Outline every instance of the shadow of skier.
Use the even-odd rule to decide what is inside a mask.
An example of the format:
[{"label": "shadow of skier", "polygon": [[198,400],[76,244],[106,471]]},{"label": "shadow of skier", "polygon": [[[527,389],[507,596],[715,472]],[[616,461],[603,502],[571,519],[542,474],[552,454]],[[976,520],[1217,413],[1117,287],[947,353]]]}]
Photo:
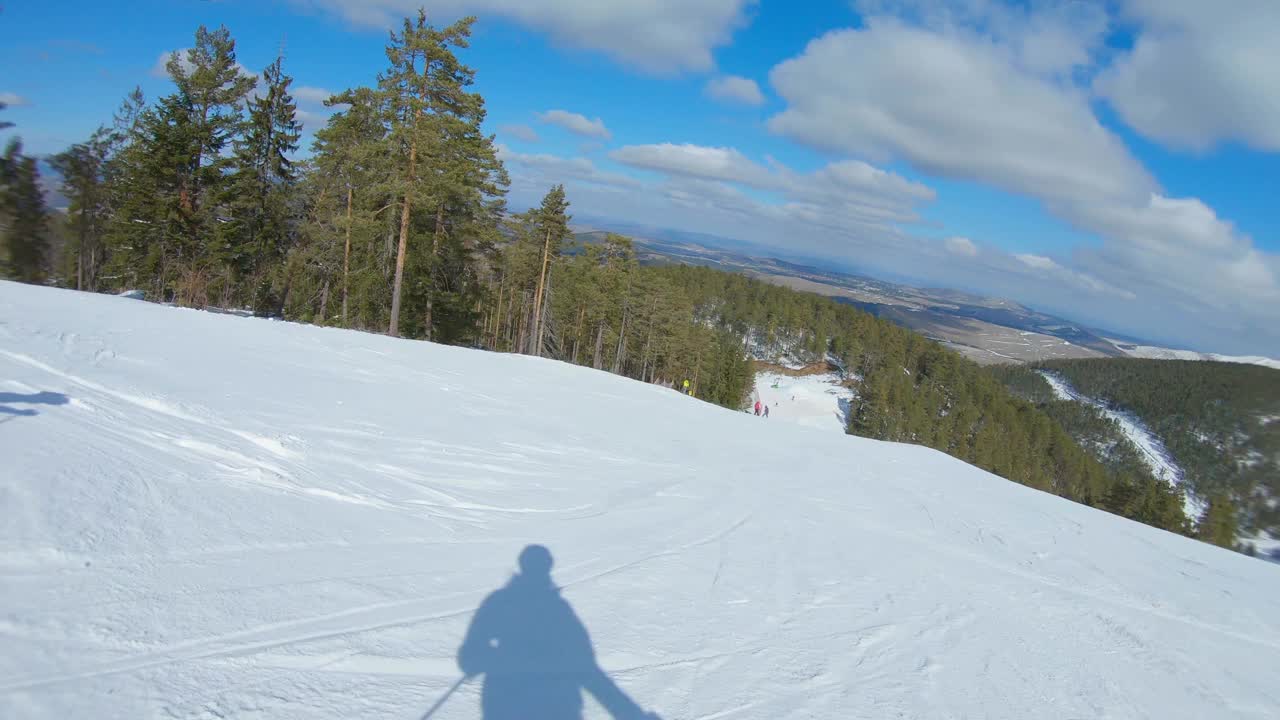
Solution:
[{"label": "shadow of skier", "polygon": [[529,545],[519,555],[519,572],[503,587],[489,595],[475,613],[458,654],[458,663],[465,676],[485,675],[481,696],[482,720],[581,720],[583,713],[583,690],[587,691],[617,720],[659,720],[655,714],[645,712],[613,682],[597,663],[588,632],[549,575],[553,562],[550,550],[540,545]]},{"label": "shadow of skier", "polygon": [[69,403],[70,399],[62,393],[44,391],[35,393],[23,394],[4,392],[0,392],[0,415],[30,417],[39,414],[34,408],[23,408],[11,407],[11,405],[64,405]]}]

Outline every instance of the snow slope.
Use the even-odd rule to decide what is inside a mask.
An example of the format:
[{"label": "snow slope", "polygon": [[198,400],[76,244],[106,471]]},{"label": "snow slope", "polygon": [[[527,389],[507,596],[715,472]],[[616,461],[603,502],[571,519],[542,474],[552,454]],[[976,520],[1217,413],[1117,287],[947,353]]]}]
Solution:
[{"label": "snow slope", "polygon": [[1274,369],[1280,369],[1280,360],[1262,356],[1235,356],[1186,350],[1173,349],[1155,346],[1138,345],[1109,339],[1112,344],[1122,352],[1131,357],[1151,359],[1175,360],[1213,361],[1260,365]]},{"label": "snow slope", "polygon": [[[1040,370],[1039,374],[1046,380],[1059,399],[1075,401],[1094,407],[1110,419],[1115,421],[1123,434],[1137,449],[1141,458],[1148,467],[1155,478],[1176,486],[1184,486],[1184,472],[1174,461],[1161,439],[1149,430],[1142,421],[1130,413],[1116,410],[1098,400],[1082,395],[1063,377],[1053,372]],[[1201,516],[1205,507],[1204,503],[1193,495],[1190,488],[1184,487],[1184,512],[1188,518],[1195,520]]]},{"label": "snow slope", "polygon": [[775,372],[761,372],[756,374],[753,401],[757,399],[770,406],[769,421],[778,421],[845,433],[849,403],[853,396],[853,391],[840,385],[839,376],[833,373],[793,376]]},{"label": "snow slope", "polygon": [[[443,698],[432,718],[478,718],[483,682],[492,702],[515,697],[525,675],[480,676],[445,697],[459,676],[454,658],[474,611],[490,592],[506,584],[526,543],[543,543],[555,556],[554,578],[587,630],[599,664],[621,692],[599,691],[622,718],[623,695],[667,720],[815,718],[1272,718],[1280,716],[1280,567],[1139,525],[1007,482],[937,452],[758,420],[659,388],[560,363],[0,282],[0,718],[419,718]],[[511,634],[566,651],[576,646],[546,592],[501,606]],[[540,688],[580,677],[559,674],[537,677]],[[587,717],[609,717],[593,699]]]}]

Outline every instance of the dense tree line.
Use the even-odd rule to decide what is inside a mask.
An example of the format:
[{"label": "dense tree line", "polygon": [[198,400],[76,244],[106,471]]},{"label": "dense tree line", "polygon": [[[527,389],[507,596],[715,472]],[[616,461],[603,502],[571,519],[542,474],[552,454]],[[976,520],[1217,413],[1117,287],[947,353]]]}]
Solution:
[{"label": "dense tree line", "polygon": [[1033,405],[1056,423],[1082,448],[1088,451],[1107,469],[1110,480],[1110,488],[1097,505],[1103,509],[1170,530],[1189,532],[1181,493],[1170,486],[1166,480],[1154,477],[1137,449],[1116,423],[1093,407],[1077,402],[1058,399],[1045,379],[1034,368],[1018,365],[997,365],[985,369],[1012,393]]},{"label": "dense tree line", "polygon": [[[193,47],[166,65],[175,90],[149,104],[138,91],[129,96],[109,124],[54,158],[71,206],[55,223],[44,210],[30,164],[15,146],[0,167],[6,275],[98,291],[142,289],[153,299],[185,305],[239,307],[296,320],[553,358],[672,387],[689,380],[694,396],[739,409],[753,386],[751,354],[783,353],[807,361],[833,360],[859,383],[848,432],[933,447],[1018,482],[1162,527],[1183,529],[1169,511],[1179,500],[1096,460],[1063,429],[1063,421],[1009,392],[996,377],[931,341],[853,307],[726,272],[676,265],[642,266],[629,239],[611,233],[591,243],[576,243],[570,231],[570,200],[560,185],[550,188],[540,205],[518,215],[506,212],[507,177],[491,136],[484,134],[485,100],[471,89],[476,74],[456,54],[470,43],[471,18],[437,29],[420,13],[391,34],[383,72],[328,99],[334,113],[316,134],[307,159],[296,160],[301,133],[284,63],[279,58],[258,77],[244,74],[236,60],[235,42],[226,28],[197,30]],[[48,225],[57,226],[62,241],[50,249]]]},{"label": "dense tree line", "polygon": [[756,336],[766,343],[779,343],[798,353],[811,352],[816,360],[826,355],[860,379],[847,431],[856,435],[930,446],[1011,480],[1173,531],[1185,532],[1180,495],[1163,483],[1108,468],[1083,449],[1052,416],[1009,391],[995,376],[968,360],[919,335],[853,307],[826,298],[707,268],[680,266],[666,272],[693,297],[699,318],[743,336]]},{"label": "dense tree line", "polygon": [[1126,436],[1116,422],[1094,408],[1085,404],[1057,398],[1045,378],[1034,369],[1023,365],[996,365],[987,368],[1010,392],[1030,402],[1050,416],[1083,447],[1090,450],[1111,472],[1150,477],[1151,473],[1140,452]]},{"label": "dense tree line", "polygon": [[1042,366],[1061,374],[1083,394],[1136,414],[1165,444],[1197,496],[1208,501],[1216,517],[1235,513],[1230,522],[1248,530],[1268,530],[1280,535],[1280,509],[1274,503],[1280,496],[1280,371],[1256,365],[1216,362],[1103,358],[1045,362]]}]

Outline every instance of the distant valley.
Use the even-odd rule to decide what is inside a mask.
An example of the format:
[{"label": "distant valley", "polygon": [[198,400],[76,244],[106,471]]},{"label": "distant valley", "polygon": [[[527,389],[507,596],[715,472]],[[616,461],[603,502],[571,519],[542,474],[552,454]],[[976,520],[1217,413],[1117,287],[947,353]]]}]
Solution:
[{"label": "distant valley", "polygon": [[1280,360],[1256,356],[1232,356],[1160,347],[1144,341],[1086,327],[1078,323],[1031,309],[1011,300],[987,297],[951,289],[923,288],[751,254],[766,251],[754,245],[726,238],[602,220],[575,226],[575,237],[583,243],[600,242],[608,231],[627,235],[635,242],[640,261],[654,264],[674,262],[705,266],[745,274],[770,283],[826,296],[853,305],[932,339],[981,364],[1025,363],[1049,360],[1106,357],[1134,357],[1152,359],[1208,360],[1254,364],[1280,369]]}]

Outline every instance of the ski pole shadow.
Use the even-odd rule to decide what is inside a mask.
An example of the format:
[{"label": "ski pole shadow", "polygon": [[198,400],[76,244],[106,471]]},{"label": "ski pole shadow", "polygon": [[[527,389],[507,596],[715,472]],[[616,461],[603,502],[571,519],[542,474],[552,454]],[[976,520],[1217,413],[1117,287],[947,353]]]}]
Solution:
[{"label": "ski pole shadow", "polygon": [[482,720],[582,720],[584,703],[583,690],[589,693],[617,720],[661,720],[656,714],[644,710],[599,667],[588,631],[550,576],[553,560],[550,550],[540,545],[529,545],[518,555],[519,570],[506,585],[490,594],[475,612],[456,659],[465,677],[484,675],[481,697]]},{"label": "ski pole shadow", "polygon": [[12,407],[16,405],[64,405],[69,403],[69,397],[61,393],[46,391],[24,394],[5,392],[0,392],[0,416],[9,416],[6,420],[15,417],[29,417],[37,415],[38,411],[33,408],[21,407]]}]

